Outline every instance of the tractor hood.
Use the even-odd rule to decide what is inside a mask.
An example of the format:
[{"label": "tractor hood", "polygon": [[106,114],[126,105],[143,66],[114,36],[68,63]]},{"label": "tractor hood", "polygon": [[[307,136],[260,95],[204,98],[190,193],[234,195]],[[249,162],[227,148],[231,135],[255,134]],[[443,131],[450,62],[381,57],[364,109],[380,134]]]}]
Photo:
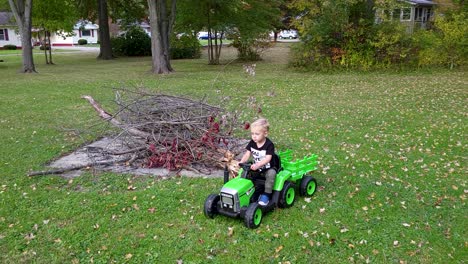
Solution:
[{"label": "tractor hood", "polygon": [[228,201],[229,199],[233,199],[234,209],[236,211],[245,206],[248,206],[250,202],[250,198],[253,194],[255,190],[254,185],[251,180],[246,179],[238,177],[227,182],[223,187],[220,192],[222,201]]}]

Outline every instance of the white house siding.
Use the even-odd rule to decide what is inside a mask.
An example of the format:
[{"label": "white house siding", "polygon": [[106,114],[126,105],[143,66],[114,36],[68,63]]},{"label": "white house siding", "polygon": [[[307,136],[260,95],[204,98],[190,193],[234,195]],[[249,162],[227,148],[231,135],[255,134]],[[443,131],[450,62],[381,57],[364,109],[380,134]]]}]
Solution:
[{"label": "white house siding", "polygon": [[73,46],[73,37],[65,37],[60,33],[52,33],[50,39],[52,47],[53,46]]},{"label": "white house siding", "polygon": [[60,33],[56,33],[52,34],[51,38],[51,42],[52,46],[69,46],[78,45],[79,39],[86,39],[88,44],[96,44],[98,41],[98,25],[91,23],[87,23],[83,25],[79,23],[75,25],[73,32],[73,36],[65,37]]},{"label": "white house siding", "polygon": [[[21,40],[19,36],[20,35],[17,35],[14,28],[2,26],[0,24],[0,28],[3,32],[3,35],[0,35],[1,36],[3,36],[0,39],[0,47],[2,47],[6,45],[16,45],[17,47],[21,47]],[[6,31],[6,35],[5,33]]]}]

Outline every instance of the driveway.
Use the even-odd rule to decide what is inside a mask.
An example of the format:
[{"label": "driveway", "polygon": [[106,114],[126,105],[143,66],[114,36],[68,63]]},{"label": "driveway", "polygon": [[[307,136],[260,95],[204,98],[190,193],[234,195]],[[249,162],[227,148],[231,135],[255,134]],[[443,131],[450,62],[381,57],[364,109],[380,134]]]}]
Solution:
[{"label": "driveway", "polygon": [[78,51],[87,52],[99,52],[101,48],[97,47],[80,45],[75,45],[73,46],[65,46],[53,47],[53,51],[60,50]]}]

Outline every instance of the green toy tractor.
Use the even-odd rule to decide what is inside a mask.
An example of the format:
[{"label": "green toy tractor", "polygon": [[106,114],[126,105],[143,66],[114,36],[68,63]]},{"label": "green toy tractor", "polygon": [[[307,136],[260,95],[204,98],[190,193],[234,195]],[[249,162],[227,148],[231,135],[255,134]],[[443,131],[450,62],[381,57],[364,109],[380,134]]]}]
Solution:
[{"label": "green toy tractor", "polygon": [[278,159],[279,167],[273,188],[272,196],[269,202],[266,206],[260,206],[257,201],[260,194],[264,192],[265,178],[259,178],[251,177],[251,173],[250,169],[251,163],[240,163],[241,168],[237,177],[229,180],[225,171],[224,184],[219,194],[210,194],[205,201],[204,206],[204,213],[206,217],[213,218],[218,214],[236,218],[243,218],[245,226],[253,229],[258,227],[261,223],[264,214],[278,207],[285,208],[292,206],[295,200],[297,190],[301,196],[310,196],[314,194],[317,187],[317,180],[307,174],[316,169],[317,163],[317,155],[313,154],[296,161],[291,161],[292,156],[291,151],[289,151],[280,152],[272,158]]}]

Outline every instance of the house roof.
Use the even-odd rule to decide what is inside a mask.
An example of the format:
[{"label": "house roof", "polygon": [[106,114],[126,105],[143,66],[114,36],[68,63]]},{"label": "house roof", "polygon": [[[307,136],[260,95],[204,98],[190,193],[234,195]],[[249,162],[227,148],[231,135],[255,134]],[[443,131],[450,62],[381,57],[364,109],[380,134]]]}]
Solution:
[{"label": "house roof", "polygon": [[99,29],[99,26],[96,24],[92,23],[88,21],[79,21],[74,27],[74,29],[87,29],[85,30],[94,29]]},{"label": "house roof", "polygon": [[406,1],[413,5],[419,5],[432,6],[437,4],[432,1],[428,0],[408,0]]},{"label": "house roof", "polygon": [[16,26],[13,13],[9,12],[0,12],[0,25],[7,25]]}]

